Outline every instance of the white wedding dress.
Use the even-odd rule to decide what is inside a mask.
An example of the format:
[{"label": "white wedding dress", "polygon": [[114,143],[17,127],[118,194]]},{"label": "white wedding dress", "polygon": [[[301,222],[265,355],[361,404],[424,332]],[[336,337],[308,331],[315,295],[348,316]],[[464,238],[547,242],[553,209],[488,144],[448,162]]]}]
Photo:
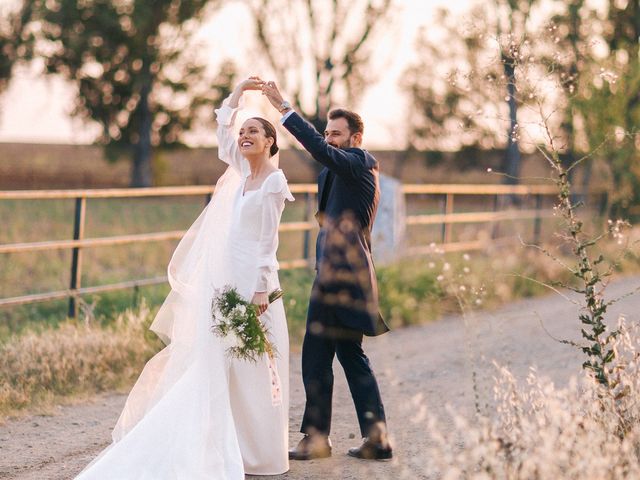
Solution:
[{"label": "white wedding dress", "polygon": [[226,102],[217,112],[219,157],[230,165],[218,182],[212,200],[178,245],[168,268],[169,281],[172,289],[150,327],[168,345],[148,362],[131,392],[112,434],[113,443],[79,474],[77,480],[243,480],[245,474],[276,475],[288,471],[288,369],[289,345],[284,307],[281,299],[274,302],[260,318],[267,327],[277,350],[276,362],[270,362],[267,356],[255,363],[230,358],[224,353],[229,343],[212,333],[210,306],[215,290],[232,284],[249,301],[255,291],[272,291],[279,286],[276,256],[278,241],[277,230],[285,200],[293,200],[282,171],[278,170],[269,175],[258,190],[243,192],[249,171],[248,162],[240,154],[232,128],[236,113]]}]

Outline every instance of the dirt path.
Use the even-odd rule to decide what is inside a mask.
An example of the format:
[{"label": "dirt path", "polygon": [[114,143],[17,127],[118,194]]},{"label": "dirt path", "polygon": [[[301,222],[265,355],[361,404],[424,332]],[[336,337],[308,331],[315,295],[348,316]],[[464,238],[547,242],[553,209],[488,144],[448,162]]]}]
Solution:
[{"label": "dirt path", "polygon": [[[492,360],[508,365],[519,379],[526,375],[530,366],[535,365],[540,373],[551,378],[560,385],[579,372],[580,354],[571,348],[553,341],[540,327],[539,318],[543,319],[547,330],[556,337],[576,339],[578,328],[575,306],[557,295],[514,303],[493,313],[482,313],[476,318],[465,321],[458,317],[447,318],[429,325],[399,329],[376,339],[368,339],[365,346],[377,374],[386,408],[396,456],[393,461],[384,463],[359,461],[345,456],[346,449],[359,443],[356,417],[341,369],[337,363],[332,440],[335,454],[331,459],[307,462],[293,462],[288,473],[273,479],[353,479],[430,478],[421,461],[425,445],[424,425],[415,416],[418,404],[423,404],[446,421],[445,404],[451,404],[470,413],[473,409],[474,401],[471,376],[474,370],[479,379],[480,401],[490,402]],[[28,417],[0,426],[0,478],[15,479],[59,480],[73,478],[110,440],[110,432],[125,400],[124,395],[105,395],[85,404],[59,408],[55,415]],[[304,398],[301,381],[299,355],[291,355],[291,443],[297,442],[300,436],[298,429]],[[612,314],[623,313],[636,321],[640,316],[640,295],[635,295],[616,304]],[[620,280],[609,288],[609,297],[617,296],[640,285],[640,276]]]}]

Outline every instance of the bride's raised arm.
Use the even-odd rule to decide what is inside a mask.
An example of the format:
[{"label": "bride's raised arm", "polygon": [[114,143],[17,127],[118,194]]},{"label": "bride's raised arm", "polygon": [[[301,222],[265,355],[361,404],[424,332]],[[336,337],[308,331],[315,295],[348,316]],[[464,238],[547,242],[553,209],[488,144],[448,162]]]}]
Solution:
[{"label": "bride's raised arm", "polygon": [[224,100],[220,108],[215,110],[218,126],[217,130],[218,148],[218,158],[231,166],[241,175],[248,173],[248,165],[246,160],[240,152],[237,142],[237,137],[233,130],[233,127],[243,92],[247,90],[261,90],[263,82],[259,77],[251,77],[238,84],[231,95]]}]

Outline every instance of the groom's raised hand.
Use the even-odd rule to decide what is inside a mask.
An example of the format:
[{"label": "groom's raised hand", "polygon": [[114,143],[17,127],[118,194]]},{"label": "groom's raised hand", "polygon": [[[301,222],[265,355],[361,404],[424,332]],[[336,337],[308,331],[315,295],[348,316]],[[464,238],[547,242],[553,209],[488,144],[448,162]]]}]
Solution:
[{"label": "groom's raised hand", "polygon": [[285,102],[274,81],[268,81],[263,83],[262,88],[262,92],[267,98],[273,106],[275,108],[282,114],[291,108],[287,101]]}]

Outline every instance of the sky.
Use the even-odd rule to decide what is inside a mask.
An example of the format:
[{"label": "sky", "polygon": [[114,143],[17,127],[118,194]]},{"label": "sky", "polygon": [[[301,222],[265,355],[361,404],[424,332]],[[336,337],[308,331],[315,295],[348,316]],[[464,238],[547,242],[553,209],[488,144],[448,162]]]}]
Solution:
[{"label": "sky", "polygon": [[[406,113],[409,99],[399,90],[398,82],[403,72],[413,59],[413,46],[420,26],[428,27],[433,21],[434,14],[438,7],[447,6],[450,10],[461,12],[468,8],[470,0],[396,0],[399,10],[395,24],[390,27],[390,34],[375,51],[377,65],[382,73],[376,78],[357,107],[365,122],[365,147],[372,149],[385,149],[404,148],[406,140],[406,122],[402,121]],[[74,95],[73,89],[62,80],[54,77],[43,78],[38,72],[38,66],[17,70],[8,90],[0,98],[0,142],[83,144],[92,143],[98,127],[70,117]],[[251,42],[243,33],[249,20],[243,7],[237,3],[233,3],[222,10],[203,26],[199,35],[209,46],[211,58],[221,58],[225,56],[241,59]],[[213,136],[205,132],[192,137],[192,145],[210,145],[214,143]],[[255,72],[245,71],[240,74],[249,75]],[[1,4],[14,0],[0,0]]]}]

